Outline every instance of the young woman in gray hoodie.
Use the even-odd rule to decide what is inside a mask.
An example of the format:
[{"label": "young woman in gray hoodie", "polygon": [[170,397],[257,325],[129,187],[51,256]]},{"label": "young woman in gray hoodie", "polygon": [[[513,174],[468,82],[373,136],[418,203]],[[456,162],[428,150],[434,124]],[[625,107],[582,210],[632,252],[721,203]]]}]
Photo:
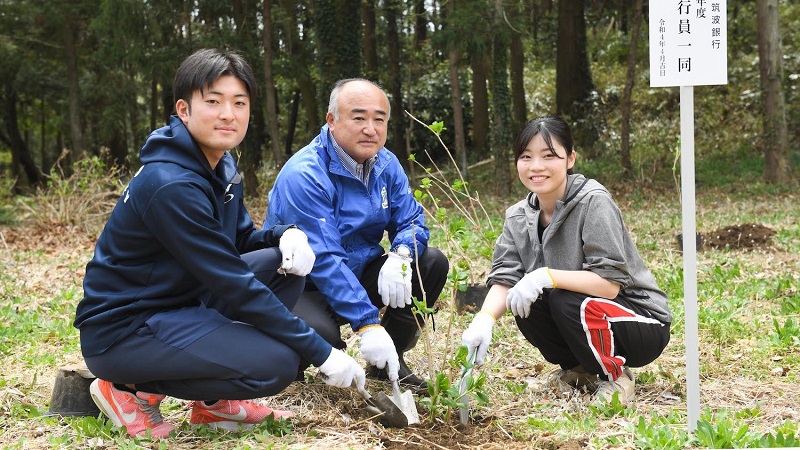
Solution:
[{"label": "young woman in gray hoodie", "polygon": [[572,172],[576,157],[569,125],[559,117],[545,116],[534,119],[523,128],[514,145],[516,164],[521,182],[531,191],[526,198],[506,210],[504,228],[496,243],[491,270],[487,280],[489,291],[481,309],[463,335],[463,344],[476,353],[476,363],[482,364],[490,344],[494,322],[510,309],[523,336],[538,349],[546,360],[561,367],[553,380],[560,389],[586,387],[594,390],[595,402],[609,401],[616,396],[623,405],[635,398],[634,376],[628,367],[640,367],[655,361],[669,342],[672,317],[666,295],[659,287],[639,254],[610,193],[597,181]]}]

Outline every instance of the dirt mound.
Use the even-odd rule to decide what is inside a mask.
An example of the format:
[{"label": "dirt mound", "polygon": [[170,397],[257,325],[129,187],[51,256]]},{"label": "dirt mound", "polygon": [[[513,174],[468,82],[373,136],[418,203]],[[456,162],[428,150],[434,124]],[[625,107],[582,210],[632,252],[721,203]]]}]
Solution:
[{"label": "dirt mound", "polygon": [[[726,226],[709,232],[701,233],[697,233],[696,240],[697,250],[708,249],[721,249],[725,250],[740,249],[753,249],[771,246],[772,236],[777,233],[770,228],[759,224],[749,223]],[[681,250],[683,245],[682,234],[679,233],[676,237],[678,245]]]},{"label": "dirt mound", "polygon": [[771,245],[772,236],[777,233],[770,228],[759,224],[752,224],[733,225],[702,234],[705,248],[725,249],[754,248],[767,246]]}]

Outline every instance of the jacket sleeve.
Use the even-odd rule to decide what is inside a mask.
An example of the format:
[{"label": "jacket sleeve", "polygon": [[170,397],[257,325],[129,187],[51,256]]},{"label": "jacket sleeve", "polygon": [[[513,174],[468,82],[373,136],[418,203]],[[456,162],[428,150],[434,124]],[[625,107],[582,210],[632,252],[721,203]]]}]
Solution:
[{"label": "jacket sleeve", "polygon": [[622,219],[621,213],[616,205],[608,195],[593,195],[584,205],[587,211],[582,231],[584,259],[583,269],[591,271],[608,280],[620,285],[623,289],[630,285],[631,277],[627,262],[625,241],[628,236],[628,232]]},{"label": "jacket sleeve", "polygon": [[327,298],[332,310],[349,322],[354,331],[364,326],[379,323],[379,311],[372,303],[357,277],[347,265],[347,254],[342,245],[341,235],[337,227],[338,221],[335,214],[333,195],[335,195],[327,174],[312,169],[300,170],[288,170],[286,166],[280,181],[276,183],[270,196],[270,204],[266,223],[295,223],[308,237],[309,243],[316,256],[316,262],[309,276],[319,290]]},{"label": "jacket sleeve", "polygon": [[236,230],[236,247],[240,254],[242,254],[261,249],[278,246],[280,242],[280,238],[285,230],[292,226],[291,224],[281,224],[261,229],[256,228],[244,204],[244,190],[242,184],[237,185],[238,210]]},{"label": "jacket sleeve", "polygon": [[487,279],[487,286],[490,287],[495,284],[499,284],[513,287],[525,274],[525,267],[514,237],[514,226],[515,222],[511,207],[507,210],[504,224],[503,231],[496,241],[493,256],[491,269]]},{"label": "jacket sleeve", "polygon": [[212,204],[199,184],[184,181],[166,184],[155,192],[144,214],[144,221],[165,248],[196,280],[200,280],[212,293],[206,305],[217,310],[230,319],[250,324],[287,345],[313,364],[317,366],[323,363],[330,353],[332,347],[304,322],[292,314],[266,286],[258,281],[229,238],[225,236],[220,223],[214,216]]}]

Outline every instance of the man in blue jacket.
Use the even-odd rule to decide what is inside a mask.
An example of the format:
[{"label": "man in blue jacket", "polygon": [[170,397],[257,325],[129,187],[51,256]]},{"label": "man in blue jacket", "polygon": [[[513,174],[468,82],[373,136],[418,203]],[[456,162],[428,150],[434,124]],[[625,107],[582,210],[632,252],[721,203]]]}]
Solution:
[{"label": "man in blue jacket", "polygon": [[260,422],[270,415],[285,417],[293,414],[247,400],[277,394],[294,381],[301,361],[317,365],[328,383],[338,386],[365,385],[364,370],[354,359],[332,346],[291,311],[303,288],[305,277],[315,261],[304,232],[292,225],[280,224],[257,231],[244,205],[242,180],[230,151],[242,141],[248,128],[251,101],[256,91],[254,74],[238,54],[205,49],[188,56],[175,74],[174,87],[176,114],[167,126],[153,131],[140,151],[142,165],[121,196],[97,242],[93,259],[87,264],[84,285],[84,297],[77,307],[75,326],[80,329],[81,348],[88,368],[98,377],[90,386],[91,395],[103,413],[132,436],[148,434],[163,439],[176,427],[164,421],[158,407],[166,395],[194,401],[189,423],[233,430]]},{"label": "man in blue jacket", "polygon": [[[388,97],[380,87],[366,79],[347,79],[338,81],[331,93],[325,125],[314,140],[294,155],[281,170],[270,193],[265,228],[284,223],[295,223],[306,232],[316,258],[304,292],[293,310],[336,348],[344,348],[339,326],[347,323],[360,337],[360,353],[370,365],[366,375],[384,379],[397,380],[417,388],[425,388],[426,382],[413,374],[404,362],[403,353],[415,347],[425,317],[413,313],[412,296],[433,306],[444,286],[449,268],[449,261],[438,249],[428,247],[429,231],[425,224],[423,208],[413,197],[407,177],[397,157],[384,147],[390,113]],[[380,243],[387,232],[390,250],[387,254]]]}]

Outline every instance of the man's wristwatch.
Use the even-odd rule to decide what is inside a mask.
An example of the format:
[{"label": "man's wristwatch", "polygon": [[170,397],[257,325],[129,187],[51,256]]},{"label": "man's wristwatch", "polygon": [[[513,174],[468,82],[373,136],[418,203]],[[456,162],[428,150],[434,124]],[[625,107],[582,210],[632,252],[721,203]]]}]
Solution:
[{"label": "man's wristwatch", "polygon": [[405,259],[410,260],[412,259],[411,254],[409,247],[403,244],[400,244],[393,249],[392,252],[397,254]]}]

